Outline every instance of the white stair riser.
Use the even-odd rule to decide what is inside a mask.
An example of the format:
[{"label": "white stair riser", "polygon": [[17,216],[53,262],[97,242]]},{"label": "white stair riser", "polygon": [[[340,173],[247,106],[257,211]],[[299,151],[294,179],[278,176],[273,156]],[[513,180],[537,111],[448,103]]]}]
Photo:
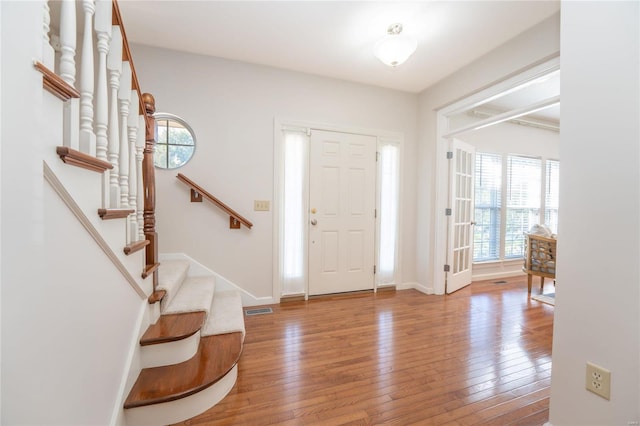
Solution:
[{"label": "white stair riser", "polygon": [[141,363],[143,368],[155,367],[175,364],[186,361],[194,356],[197,351],[200,339],[200,333],[196,332],[195,334],[187,338],[176,341],[158,344],[142,346],[140,351],[141,355]]},{"label": "white stair riser", "polygon": [[232,390],[237,378],[237,365],[235,365],[223,378],[209,387],[201,391],[187,397],[165,403],[133,408],[125,410],[126,420],[128,425],[165,425],[180,422],[200,414],[221,401]]}]

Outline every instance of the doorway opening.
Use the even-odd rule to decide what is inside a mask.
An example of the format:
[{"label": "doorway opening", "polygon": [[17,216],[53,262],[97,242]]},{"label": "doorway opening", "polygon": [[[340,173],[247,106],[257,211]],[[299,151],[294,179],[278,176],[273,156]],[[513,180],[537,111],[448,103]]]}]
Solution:
[{"label": "doorway opening", "polygon": [[[435,261],[433,281],[435,294],[450,293],[471,283],[472,274],[464,268],[465,278],[458,277],[451,268],[457,264],[460,273],[460,261],[468,262],[471,270],[472,261],[468,261],[463,255],[473,243],[473,231],[469,231],[477,221],[473,215],[456,217],[453,212],[462,200],[456,197],[460,184],[460,177],[456,177],[454,172],[458,165],[454,158],[456,139],[462,139],[480,149],[480,136],[494,126],[507,122],[549,130],[559,130],[559,77],[560,69],[559,56],[536,64],[517,74],[439,110],[437,119],[436,178]],[[504,216],[510,206],[514,212],[520,207],[520,211],[528,214],[526,206],[506,205],[502,209],[503,221],[494,221],[494,237],[503,244],[494,245],[492,249],[497,251],[502,266],[507,265],[503,277],[514,271],[519,260],[504,259],[504,240],[506,222]],[[516,140],[506,141],[504,161],[510,159],[509,154],[518,154],[526,160],[527,155],[516,144]],[[507,188],[509,173],[503,173],[500,182],[502,188]],[[511,233],[522,239],[524,234],[520,230],[510,229]],[[558,160],[552,156],[539,159],[546,164],[547,160]],[[552,213],[547,211],[542,200],[542,215]],[[474,163],[472,176],[476,174],[477,170]],[[495,153],[493,148],[488,150],[487,154]],[[529,223],[523,219],[522,227]],[[469,187],[475,190],[475,183]],[[541,189],[544,183],[537,183]]]}]

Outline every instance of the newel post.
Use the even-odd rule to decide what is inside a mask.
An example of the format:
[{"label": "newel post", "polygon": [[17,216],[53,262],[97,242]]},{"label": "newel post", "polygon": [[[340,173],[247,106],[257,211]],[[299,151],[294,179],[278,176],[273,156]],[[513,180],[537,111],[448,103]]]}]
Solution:
[{"label": "newel post", "polygon": [[[146,266],[149,267],[158,263],[158,248],[157,233],[155,229],[155,180],[154,157],[154,148],[156,140],[156,128],[154,114],[156,109],[154,96],[145,92],[142,96],[147,118],[146,125],[146,134],[142,168],[143,170],[143,187],[144,203],[143,218],[144,224],[143,226],[145,238],[150,242],[146,247]],[[158,272],[156,268],[153,273],[153,290],[156,291],[158,282]]]}]

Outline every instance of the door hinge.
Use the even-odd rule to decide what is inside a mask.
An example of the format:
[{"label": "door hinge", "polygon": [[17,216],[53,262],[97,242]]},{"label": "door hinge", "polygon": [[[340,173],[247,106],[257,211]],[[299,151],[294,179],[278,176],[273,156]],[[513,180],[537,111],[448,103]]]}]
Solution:
[{"label": "door hinge", "polygon": [[452,151],[448,151],[446,154],[446,158],[449,159],[453,159],[453,153]]},{"label": "door hinge", "polygon": [[450,272],[450,265],[446,264],[444,266],[444,272]]},{"label": "door hinge", "polygon": [[373,268],[373,273],[376,274],[376,265],[374,265]]},{"label": "door hinge", "polygon": [[452,209],[450,208],[446,208],[445,211],[445,215],[447,216],[451,216],[452,214]]},{"label": "door hinge", "polygon": [[380,161],[379,160],[380,154],[380,152],[376,152],[376,162]]},{"label": "door hinge", "polygon": [[377,209],[374,209],[374,218],[377,218]]}]

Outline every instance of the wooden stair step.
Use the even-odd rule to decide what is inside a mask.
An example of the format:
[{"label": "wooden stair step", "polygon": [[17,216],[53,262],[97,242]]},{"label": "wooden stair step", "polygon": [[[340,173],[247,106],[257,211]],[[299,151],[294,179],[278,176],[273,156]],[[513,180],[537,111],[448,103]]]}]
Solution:
[{"label": "wooden stair step", "polygon": [[198,350],[194,357],[184,362],[177,364],[143,369],[135,383],[124,404],[125,409],[145,406],[177,400],[189,396],[209,387],[217,382],[230,372],[237,363],[241,354],[243,337],[241,332],[205,337],[201,338]]},{"label": "wooden stair step", "polygon": [[181,340],[191,336],[200,331],[206,316],[206,312],[191,312],[178,314],[161,315],[157,322],[148,328],[140,340],[140,344],[144,346],[171,342]]},{"label": "wooden stair step", "polygon": [[124,247],[123,251],[124,251],[125,255],[129,255],[141,250],[151,243],[150,242],[150,241],[146,239],[140,241],[134,242]]},{"label": "wooden stair step", "polygon": [[153,264],[147,264],[144,269],[141,275],[144,280],[160,267],[160,263],[155,263]]},{"label": "wooden stair step", "polygon": [[102,220],[120,219],[125,218],[135,212],[135,209],[122,209],[118,208],[110,209],[104,209],[100,208],[102,209],[98,209],[98,214]]}]

